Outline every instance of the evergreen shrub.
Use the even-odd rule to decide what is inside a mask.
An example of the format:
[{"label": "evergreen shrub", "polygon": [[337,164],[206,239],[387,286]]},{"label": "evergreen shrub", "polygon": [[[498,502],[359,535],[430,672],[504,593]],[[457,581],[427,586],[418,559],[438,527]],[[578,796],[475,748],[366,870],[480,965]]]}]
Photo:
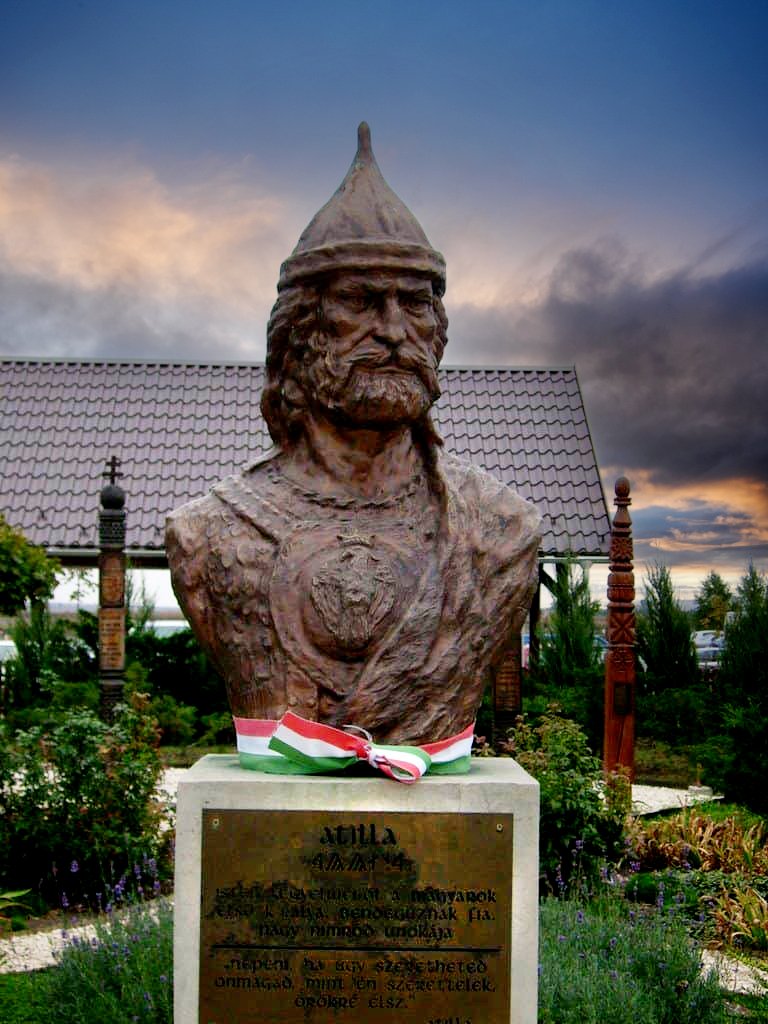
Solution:
[{"label": "evergreen shrub", "polygon": [[768,814],[768,787],[765,782],[768,763],[768,633],[768,580],[751,565],[738,587],[736,611],[733,620],[726,625],[724,647],[717,679],[716,699],[713,703],[713,728],[707,740],[697,751],[707,783],[724,792],[728,799],[744,804],[760,814]]},{"label": "evergreen shrub", "polygon": [[113,725],[107,725],[85,708],[62,712],[56,725],[46,730],[38,726],[12,737],[6,734],[0,742],[0,889],[28,888],[52,905],[58,905],[63,895],[71,903],[96,904],[99,893],[145,857],[159,858],[162,847],[163,808],[154,798],[162,766],[157,745],[158,727],[147,711],[147,699],[135,694],[130,705],[119,705]]},{"label": "evergreen shrub", "polygon": [[509,748],[511,754],[540,784],[540,868],[543,887],[554,892],[563,892],[576,876],[581,880],[597,878],[605,865],[617,863],[622,855],[625,825],[631,804],[631,788],[626,775],[614,774],[606,779],[599,759],[592,754],[583,731],[575,722],[563,717],[552,707],[535,726],[521,718],[511,734]]}]

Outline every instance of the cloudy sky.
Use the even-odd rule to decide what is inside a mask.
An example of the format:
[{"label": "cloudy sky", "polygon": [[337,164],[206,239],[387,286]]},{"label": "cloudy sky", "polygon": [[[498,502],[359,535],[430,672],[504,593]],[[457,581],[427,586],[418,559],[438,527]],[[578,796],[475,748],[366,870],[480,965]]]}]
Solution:
[{"label": "cloudy sky", "polygon": [[684,597],[710,568],[736,579],[750,560],[768,570],[768,3],[763,0],[441,0],[281,0],[3,0],[0,4],[0,354],[203,360],[263,359],[265,327],[280,264],[313,214],[338,186],[354,154],[357,122],[368,119],[381,170],[448,260],[449,364],[577,366],[608,497],[620,472],[632,479],[638,571],[652,561],[668,563]]}]

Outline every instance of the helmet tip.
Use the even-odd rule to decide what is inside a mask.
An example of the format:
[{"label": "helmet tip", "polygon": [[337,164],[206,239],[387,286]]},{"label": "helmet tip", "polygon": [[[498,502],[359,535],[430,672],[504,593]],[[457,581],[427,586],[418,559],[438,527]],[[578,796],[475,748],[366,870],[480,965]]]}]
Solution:
[{"label": "helmet tip", "polygon": [[370,127],[366,121],[362,121],[358,127],[358,159],[363,158],[370,158],[372,154],[371,138]]}]

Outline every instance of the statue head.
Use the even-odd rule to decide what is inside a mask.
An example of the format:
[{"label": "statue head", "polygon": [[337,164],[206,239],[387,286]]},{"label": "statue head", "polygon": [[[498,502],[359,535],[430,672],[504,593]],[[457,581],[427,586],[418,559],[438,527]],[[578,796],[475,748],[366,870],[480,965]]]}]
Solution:
[{"label": "statue head", "polygon": [[377,428],[409,422],[420,439],[432,444],[439,442],[428,412],[440,393],[437,372],[446,342],[447,319],[441,299],[445,289],[445,265],[442,256],[433,250],[415,218],[384,181],[372,153],[368,126],[362,123],[358,131],[358,152],[341,186],[305,229],[292,255],[281,267],[278,296],[268,324],[267,378],[262,399],[262,411],[274,442],[288,448],[296,440],[312,407],[348,425]]}]

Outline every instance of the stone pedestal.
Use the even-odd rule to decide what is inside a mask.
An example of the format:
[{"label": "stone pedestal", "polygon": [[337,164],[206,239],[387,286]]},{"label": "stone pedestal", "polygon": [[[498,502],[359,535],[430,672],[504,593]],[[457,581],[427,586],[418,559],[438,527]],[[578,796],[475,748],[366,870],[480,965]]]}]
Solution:
[{"label": "stone pedestal", "polygon": [[474,759],[470,775],[426,777],[410,787],[367,773],[314,776],[278,776],[241,770],[234,755],[204,757],[183,777],[178,790],[174,940],[175,1024],[284,1024],[406,1021],[415,1024],[536,1024],[538,925],[538,784],[510,759]]}]

